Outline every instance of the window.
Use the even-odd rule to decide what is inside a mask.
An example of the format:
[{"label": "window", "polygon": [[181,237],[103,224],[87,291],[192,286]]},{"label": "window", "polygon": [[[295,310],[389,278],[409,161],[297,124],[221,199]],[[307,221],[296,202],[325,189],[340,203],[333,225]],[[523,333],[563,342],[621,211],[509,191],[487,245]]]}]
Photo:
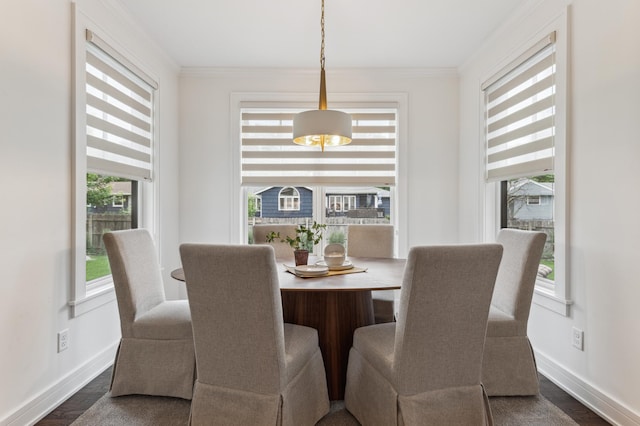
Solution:
[{"label": "window", "polygon": [[250,194],[249,199],[248,207],[249,217],[262,217],[262,199],[260,195]]},{"label": "window", "polygon": [[[550,286],[554,286],[555,268],[554,248],[555,244],[555,227],[553,206],[554,190],[554,174],[514,179],[502,182],[502,191],[506,192],[506,198],[503,194],[504,203],[501,207],[503,219],[500,227],[539,231],[545,233],[547,237],[538,272],[539,280]],[[546,195],[528,195],[532,192],[542,192]],[[546,203],[542,203],[541,199],[548,199]]]},{"label": "window", "polygon": [[347,194],[345,195],[330,195],[326,197],[329,201],[334,197],[341,200],[342,211],[332,211],[330,207],[326,210],[321,222],[327,225],[325,236],[325,243],[346,243],[348,224],[393,224],[391,208],[393,192],[390,187],[359,186],[347,187],[322,187],[326,194]]},{"label": "window", "polygon": [[[564,246],[564,164],[566,116],[565,111],[566,100],[565,56],[558,62],[558,47],[555,31],[531,47],[482,85],[484,97],[486,163],[485,176],[488,186],[498,185],[499,190],[494,192],[490,190],[486,194],[496,194],[499,216],[499,226],[546,232],[547,240],[538,272],[536,293],[548,299],[539,303],[566,316],[568,304],[564,279],[564,252],[556,248]],[[566,55],[566,36],[560,45],[560,50]]]},{"label": "window", "polygon": [[116,211],[123,213],[131,207],[132,185],[138,181],[133,181],[125,179],[118,179],[109,184],[109,189],[112,195],[112,207],[118,208],[114,211]]},{"label": "window", "polygon": [[342,196],[331,195],[329,196],[328,197],[328,207],[330,212],[341,212],[342,210]]},{"label": "window", "polygon": [[530,205],[537,205],[541,204],[540,201],[540,196],[528,196],[527,199],[527,204]]},{"label": "window", "polygon": [[356,208],[356,197],[354,196],[344,196],[343,199],[343,211],[346,211],[351,210]]},{"label": "window", "polygon": [[104,232],[138,227],[142,204],[151,204],[149,195],[152,191],[146,187],[152,181],[153,165],[154,117],[156,83],[136,66],[92,31],[80,29],[76,35],[76,86],[75,113],[76,117],[75,140],[75,187],[76,199],[74,237],[75,241],[74,270],[75,283],[73,299],[70,303],[73,309],[73,315],[78,315],[107,301],[106,296],[112,297],[113,284],[102,238]]},{"label": "window", "polygon": [[279,210],[283,211],[287,211],[300,210],[300,194],[298,190],[292,187],[286,187],[281,190],[278,197],[279,201]]},{"label": "window", "polygon": [[286,185],[395,185],[396,177],[396,109],[380,108],[344,110],[352,114],[354,139],[349,145],[336,147],[327,147],[324,152],[292,143],[292,127],[293,115],[304,109],[244,108],[241,111],[242,128],[241,143],[241,185],[246,186],[273,185],[273,184]]},{"label": "window", "polygon": [[115,195],[113,196],[112,207],[124,207],[124,197],[121,195]]},{"label": "window", "polygon": [[[541,180],[553,182],[553,174],[538,176],[543,173],[551,173],[553,169],[555,130],[555,36],[554,33],[537,45],[524,61],[490,84],[485,89],[487,153],[487,180],[507,179],[507,193],[501,208],[507,217],[500,226],[541,231],[547,233],[547,242],[542,265],[553,268],[554,263],[553,250],[554,223],[551,209],[548,214],[542,209],[533,209],[529,206],[540,204],[540,192],[544,189]],[[553,285],[553,273],[540,272],[540,276],[547,279],[549,285]],[[541,267],[539,271],[548,271]]]},{"label": "window", "polygon": [[[333,214],[345,212],[356,209],[358,204],[357,203],[358,196],[354,195],[327,195],[328,214]],[[368,201],[364,197],[359,204],[362,208],[375,206],[376,202]],[[350,189],[336,188],[331,188],[329,192],[338,192],[342,193]],[[374,188],[373,193],[377,192]]]},{"label": "window", "polygon": [[328,200],[327,204],[329,213],[335,213],[346,212],[356,208],[356,195],[328,195]]},{"label": "window", "polygon": [[[240,179],[244,195],[248,199],[255,193],[262,197],[262,212],[261,223],[309,224],[316,221],[327,225],[323,244],[346,241],[346,226],[351,223],[390,223],[392,219],[393,196],[396,179],[396,152],[397,108],[387,106],[344,110],[353,116],[353,141],[349,145],[337,147],[326,147],[324,152],[293,144],[291,139],[293,114],[303,109],[285,109],[278,107],[241,107]],[[249,217],[244,231],[245,241],[251,242],[252,237],[251,226],[259,222]],[[277,194],[277,204],[272,200]]]}]

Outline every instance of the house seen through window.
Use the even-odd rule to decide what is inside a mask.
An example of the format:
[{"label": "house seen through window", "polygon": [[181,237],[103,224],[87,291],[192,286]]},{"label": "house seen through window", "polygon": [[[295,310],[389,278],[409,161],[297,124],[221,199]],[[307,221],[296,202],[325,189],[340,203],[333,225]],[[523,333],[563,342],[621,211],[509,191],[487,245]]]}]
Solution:
[{"label": "house seen through window", "polygon": [[555,263],[554,254],[555,241],[554,222],[554,174],[542,175],[508,180],[501,183],[503,204],[501,210],[501,227],[537,231],[546,233],[547,237],[538,272],[538,277],[552,282],[554,278]]},{"label": "house seen through window", "polygon": [[[391,224],[391,192],[389,187],[375,187],[371,186],[349,187],[275,187],[248,187],[248,239],[248,243],[256,243],[253,239],[251,230],[254,224],[298,224],[311,225],[314,220],[328,225],[323,239],[325,244],[334,243],[347,244],[347,225],[352,224]],[[281,210],[281,193],[285,190],[293,189],[299,196],[299,208],[295,210]],[[316,202],[320,203],[321,217],[314,216]],[[255,209],[256,200],[260,200],[261,210]],[[324,197],[314,196],[324,193]]]},{"label": "house seen through window", "polygon": [[324,152],[292,143],[292,123],[294,114],[303,109],[259,108],[253,106],[241,109],[242,132],[240,144],[241,158],[241,179],[247,215],[244,224],[248,243],[264,243],[253,240],[252,227],[257,224],[303,224],[309,227],[314,221],[327,225],[322,244],[341,243],[348,246],[347,229],[349,224],[393,223],[394,188],[396,180],[396,158],[397,108],[388,106],[352,109],[344,108],[353,118],[353,141],[348,146],[326,147]]},{"label": "house seen through window", "polygon": [[87,173],[87,180],[86,251],[86,281],[90,282],[107,276],[111,274],[108,260],[102,242],[102,235],[106,232],[135,228],[136,224],[133,218],[137,217],[137,208],[138,202],[136,194],[137,181],[124,178]]}]

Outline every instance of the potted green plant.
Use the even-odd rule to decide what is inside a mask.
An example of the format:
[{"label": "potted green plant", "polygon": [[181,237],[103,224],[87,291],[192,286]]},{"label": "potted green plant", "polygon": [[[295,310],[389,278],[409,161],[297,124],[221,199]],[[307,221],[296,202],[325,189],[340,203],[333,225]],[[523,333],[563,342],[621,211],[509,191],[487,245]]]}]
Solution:
[{"label": "potted green plant", "polygon": [[281,242],[286,242],[293,248],[296,266],[301,265],[307,265],[309,252],[322,240],[323,232],[326,228],[327,224],[320,224],[314,221],[312,225],[308,227],[303,224],[299,225],[296,231],[296,236],[294,237],[287,236],[283,239],[280,235],[280,233],[272,232],[266,236],[266,242],[272,242],[278,238]]}]

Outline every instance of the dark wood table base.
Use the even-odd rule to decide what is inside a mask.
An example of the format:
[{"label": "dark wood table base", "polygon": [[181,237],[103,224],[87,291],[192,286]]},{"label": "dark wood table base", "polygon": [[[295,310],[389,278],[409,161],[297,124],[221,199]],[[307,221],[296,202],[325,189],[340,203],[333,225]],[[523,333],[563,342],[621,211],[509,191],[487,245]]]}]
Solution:
[{"label": "dark wood table base", "polygon": [[353,339],[353,331],[359,327],[374,324],[374,316],[371,295],[371,291],[282,291],[283,313],[285,322],[308,326],[318,330],[319,344],[323,357],[327,378],[328,389],[330,400],[343,400],[344,396],[348,358]]}]

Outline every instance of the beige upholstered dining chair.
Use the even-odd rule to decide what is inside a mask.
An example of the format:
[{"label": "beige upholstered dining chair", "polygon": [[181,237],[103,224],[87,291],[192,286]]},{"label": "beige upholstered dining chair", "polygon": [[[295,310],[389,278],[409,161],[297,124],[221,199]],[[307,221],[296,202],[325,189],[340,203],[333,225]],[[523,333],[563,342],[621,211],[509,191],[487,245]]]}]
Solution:
[{"label": "beige upholstered dining chair", "polygon": [[288,236],[292,238],[296,238],[296,231],[298,227],[297,225],[282,224],[262,224],[258,225],[254,225],[253,230],[254,244],[270,244],[275,249],[275,257],[278,259],[293,259],[294,257],[293,249],[286,241],[282,242],[277,239],[270,243],[266,241],[266,236],[272,232],[279,233],[282,239],[284,239]]},{"label": "beige upholstered dining chair", "polygon": [[[394,227],[391,225],[375,225],[349,225],[347,232],[347,255],[355,257],[388,258],[394,258]],[[378,323],[390,322],[395,320],[395,299],[397,293],[393,290],[381,290],[372,292],[372,297],[375,322]]]},{"label": "beige upholstered dining chair", "polygon": [[226,245],[182,244],[180,250],[192,316],[197,365],[197,376],[191,408],[190,421],[191,425],[289,425],[296,426],[313,425],[329,411],[329,403],[326,378],[322,355],[319,347],[317,330],[308,327],[284,323],[278,278],[273,247],[266,245]]},{"label": "beige upholstered dining chair", "polygon": [[112,396],[131,394],[140,394],[177,397],[191,400],[195,376],[195,357],[190,312],[187,300],[166,300],[165,296],[160,267],[151,235],[145,228],[105,233],[103,237],[108,256],[114,283],[120,319],[122,338],[115,358],[110,389]]},{"label": "beige upholstered dining chair", "polygon": [[348,362],[345,406],[362,425],[484,425],[493,424],[488,400],[481,383],[482,356],[490,302],[502,251],[500,244],[474,244],[466,245],[412,247],[409,252],[401,290],[399,315],[395,323],[377,324],[356,329]]},{"label": "beige upholstered dining chair", "polygon": [[489,317],[483,363],[483,383],[489,396],[536,395],[539,391],[539,383],[534,354],[527,333],[528,319],[539,265],[546,239],[546,234],[541,232],[525,231],[505,228],[499,231],[496,241],[504,246],[504,252],[497,277]]}]

